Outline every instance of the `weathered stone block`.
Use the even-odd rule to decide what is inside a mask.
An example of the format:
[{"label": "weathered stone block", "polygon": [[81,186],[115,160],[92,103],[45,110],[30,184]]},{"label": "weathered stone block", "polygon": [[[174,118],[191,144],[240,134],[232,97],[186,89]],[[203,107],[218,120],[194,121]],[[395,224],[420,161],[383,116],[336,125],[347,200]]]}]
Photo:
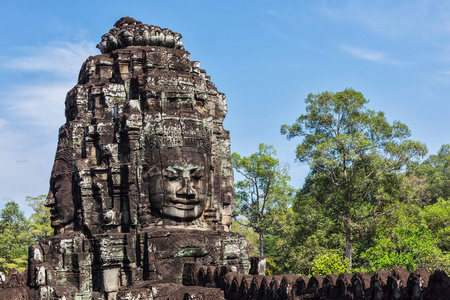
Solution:
[{"label": "weathered stone block", "polygon": [[199,284],[199,277],[198,279],[200,269],[202,265],[200,264],[202,263],[194,262],[189,262],[184,264],[183,275],[183,282],[182,280],[183,285],[194,286],[198,286]]},{"label": "weathered stone block", "polygon": [[264,256],[259,256],[257,257],[250,257],[250,268],[249,273],[253,275],[265,275],[266,264],[266,260]]},{"label": "weathered stone block", "polygon": [[109,293],[118,291],[119,287],[119,268],[109,267],[111,268],[105,268],[104,267],[102,277],[103,275],[103,289],[104,291]]}]

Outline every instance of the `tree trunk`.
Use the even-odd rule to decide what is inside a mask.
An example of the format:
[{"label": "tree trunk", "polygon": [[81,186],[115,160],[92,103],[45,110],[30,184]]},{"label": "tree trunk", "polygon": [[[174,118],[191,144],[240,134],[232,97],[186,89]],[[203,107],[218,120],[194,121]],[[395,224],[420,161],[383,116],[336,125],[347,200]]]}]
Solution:
[{"label": "tree trunk", "polygon": [[348,258],[349,262],[349,267],[351,270],[352,266],[352,255],[351,251],[352,251],[351,233],[350,228],[347,228],[346,231],[346,257]]},{"label": "tree trunk", "polygon": [[259,235],[259,243],[260,249],[259,253],[260,251],[260,256],[264,256],[263,240],[263,232],[260,232]]}]

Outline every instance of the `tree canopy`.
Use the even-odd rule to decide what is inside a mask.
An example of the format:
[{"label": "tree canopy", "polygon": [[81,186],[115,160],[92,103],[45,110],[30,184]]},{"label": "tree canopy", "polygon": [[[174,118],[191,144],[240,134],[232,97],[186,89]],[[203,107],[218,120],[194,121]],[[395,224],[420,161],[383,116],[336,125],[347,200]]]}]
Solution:
[{"label": "tree canopy", "polygon": [[20,270],[26,268],[27,262],[28,251],[27,247],[32,244],[32,239],[29,233],[29,225],[22,211],[20,211],[18,204],[12,201],[5,204],[5,208],[1,210],[0,215],[0,264],[4,272],[14,267]]},{"label": "tree canopy", "polygon": [[450,144],[446,144],[441,146],[437,154],[430,155],[428,158],[421,163],[413,165],[408,171],[408,173],[420,178],[425,178],[426,180],[429,199],[432,203],[436,202],[438,198],[450,199]]},{"label": "tree canopy", "polygon": [[405,199],[406,194],[400,193],[403,179],[400,172],[415,161],[426,154],[426,146],[419,142],[407,139],[411,135],[408,126],[396,120],[391,124],[387,121],[383,112],[376,112],[364,106],[369,102],[360,92],[349,89],[337,93],[325,92],[316,95],[310,94],[306,99],[306,114],[301,115],[292,126],[283,125],[280,132],[290,138],[303,137],[302,141],[296,148],[297,161],[308,163],[311,169],[311,182],[320,182],[326,193],[319,198],[326,204],[328,213],[339,223],[346,238],[346,256],[352,265],[352,242],[360,239],[379,218],[395,209],[400,201]]},{"label": "tree canopy", "polygon": [[7,273],[10,269],[15,268],[20,271],[24,270],[27,266],[28,251],[28,247],[39,242],[41,239],[49,237],[53,235],[53,230],[50,225],[50,210],[42,205],[46,196],[42,195],[37,197],[27,197],[28,204],[33,208],[34,212],[28,220],[19,208],[18,204],[13,201],[6,203],[4,208],[0,211],[0,271]]},{"label": "tree canopy", "polygon": [[34,240],[38,243],[41,239],[48,238],[53,236],[54,230],[51,226],[51,216],[49,208],[44,206],[44,202],[46,198],[46,195],[42,195],[35,197],[27,196],[26,199],[27,204],[32,208],[34,212],[30,217],[30,222],[31,234]]}]

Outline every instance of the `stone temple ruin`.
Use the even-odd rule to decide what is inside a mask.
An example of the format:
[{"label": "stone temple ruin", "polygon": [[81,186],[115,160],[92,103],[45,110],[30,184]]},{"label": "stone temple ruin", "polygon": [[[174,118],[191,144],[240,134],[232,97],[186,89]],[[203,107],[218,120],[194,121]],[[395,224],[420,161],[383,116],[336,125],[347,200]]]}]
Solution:
[{"label": "stone temple ruin", "polygon": [[67,93],[65,105],[66,123],[60,128],[56,154],[50,180],[50,190],[45,204],[51,208],[54,236],[29,248],[29,266],[23,274],[14,270],[6,277],[0,277],[0,299],[130,300],[149,299],[450,299],[450,280],[444,272],[438,270],[432,274],[420,269],[412,273],[402,269],[378,272],[371,276],[361,273],[306,277],[292,274],[264,276],[264,258],[249,258],[245,238],[229,231],[235,202],[229,133],[222,127],[227,110],[224,94],[219,92],[206,74],[184,49],[180,34],[125,17],[119,20],[97,46],[102,54],[89,57],[82,66],[77,85]]},{"label": "stone temple ruin", "polygon": [[231,218],[235,203],[229,133],[222,127],[227,110],[225,96],[218,91],[198,62],[190,61],[190,54],[184,49],[180,34],[154,26],[149,26],[127,17],[119,20],[97,46],[102,54],[88,58],[81,68],[77,85],[67,93],[65,105],[66,122],[59,130],[58,144],[50,181],[50,190],[45,205],[51,207],[52,220],[55,236],[30,248],[28,277],[31,299],[117,299],[119,291],[150,283],[181,284],[184,263],[196,261],[206,266],[228,265],[248,273],[249,263],[245,238],[230,232]]}]

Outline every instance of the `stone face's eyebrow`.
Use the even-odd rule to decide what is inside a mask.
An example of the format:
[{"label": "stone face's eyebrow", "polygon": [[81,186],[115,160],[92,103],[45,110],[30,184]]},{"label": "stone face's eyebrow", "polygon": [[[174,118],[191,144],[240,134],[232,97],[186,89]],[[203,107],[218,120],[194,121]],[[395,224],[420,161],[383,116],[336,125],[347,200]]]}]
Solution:
[{"label": "stone face's eyebrow", "polygon": [[201,168],[200,167],[196,168],[191,168],[189,171],[192,173],[190,174],[194,174],[202,172],[204,169],[205,168]]},{"label": "stone face's eyebrow", "polygon": [[204,167],[194,166],[189,166],[185,167],[179,166],[170,166],[165,169],[165,170],[171,172],[176,173],[181,175],[182,174],[187,171],[192,171],[196,172],[204,169],[202,168]]},{"label": "stone face's eyebrow", "polygon": [[204,169],[203,167],[193,166],[195,167],[189,167],[184,170],[189,171],[196,171],[194,172],[200,171]]},{"label": "stone face's eyebrow", "polygon": [[60,180],[62,179],[65,174],[58,173],[55,173],[51,174],[50,180],[50,184],[54,184],[55,181]]},{"label": "stone face's eyebrow", "polygon": [[165,170],[169,172],[175,173],[181,175],[183,172],[183,168],[178,166],[170,166],[165,169]]}]

